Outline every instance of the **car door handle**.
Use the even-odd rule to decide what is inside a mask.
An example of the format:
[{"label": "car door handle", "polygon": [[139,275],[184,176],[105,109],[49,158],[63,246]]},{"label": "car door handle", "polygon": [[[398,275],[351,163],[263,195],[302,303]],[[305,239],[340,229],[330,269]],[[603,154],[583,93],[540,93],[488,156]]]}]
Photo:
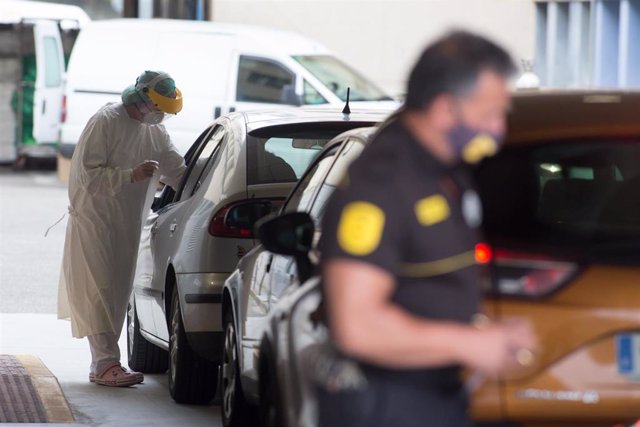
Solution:
[{"label": "car door handle", "polygon": [[177,223],[172,223],[169,228],[170,232],[172,233],[176,231],[177,227]]}]

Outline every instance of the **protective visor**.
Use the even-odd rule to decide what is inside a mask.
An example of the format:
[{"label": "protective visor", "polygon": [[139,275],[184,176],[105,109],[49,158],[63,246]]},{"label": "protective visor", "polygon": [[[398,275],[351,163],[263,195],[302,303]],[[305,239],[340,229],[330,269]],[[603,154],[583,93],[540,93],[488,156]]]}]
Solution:
[{"label": "protective visor", "polygon": [[176,114],[181,111],[183,104],[182,93],[177,87],[175,90],[175,98],[164,96],[155,91],[152,87],[146,87],[146,93],[156,108],[166,113],[172,114]]}]

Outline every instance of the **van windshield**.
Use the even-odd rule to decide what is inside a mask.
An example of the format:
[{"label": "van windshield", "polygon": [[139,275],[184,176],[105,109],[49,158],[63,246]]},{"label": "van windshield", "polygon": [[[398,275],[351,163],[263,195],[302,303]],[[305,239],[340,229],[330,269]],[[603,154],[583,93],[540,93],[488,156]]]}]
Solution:
[{"label": "van windshield", "polygon": [[347,96],[347,88],[351,88],[350,97],[350,101],[391,101],[391,98],[367,79],[333,56],[325,55],[317,55],[307,56],[299,55],[292,58],[298,62],[341,100],[346,102]]}]

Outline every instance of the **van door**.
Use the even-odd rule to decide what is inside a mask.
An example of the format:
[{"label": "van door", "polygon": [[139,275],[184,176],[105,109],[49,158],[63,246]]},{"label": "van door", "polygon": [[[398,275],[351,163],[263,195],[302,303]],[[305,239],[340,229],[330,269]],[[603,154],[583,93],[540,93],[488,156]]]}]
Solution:
[{"label": "van door", "polygon": [[236,78],[233,86],[235,90],[235,100],[231,102],[230,111],[245,111],[249,110],[302,105],[301,95],[302,91],[301,84],[295,73],[289,68],[276,60],[264,57],[247,55],[240,55],[238,58]]},{"label": "van door", "polygon": [[58,141],[62,105],[63,89],[64,56],[58,26],[52,21],[36,21],[34,28],[34,35],[37,71],[34,96],[33,131],[34,138],[39,144],[46,143],[54,143]]}]

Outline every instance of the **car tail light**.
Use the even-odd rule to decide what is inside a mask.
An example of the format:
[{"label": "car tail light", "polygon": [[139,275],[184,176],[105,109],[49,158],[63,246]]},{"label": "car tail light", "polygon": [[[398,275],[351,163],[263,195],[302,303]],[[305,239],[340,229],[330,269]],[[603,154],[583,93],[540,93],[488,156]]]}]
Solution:
[{"label": "car tail light", "polygon": [[493,258],[493,252],[491,248],[488,244],[482,243],[478,243],[475,247],[475,258],[477,263],[482,264],[488,264]]},{"label": "car tail light", "polygon": [[244,238],[254,238],[253,228],[256,221],[267,215],[278,211],[284,202],[284,198],[262,198],[258,199],[241,200],[224,206],[215,213],[212,218],[209,227],[209,234],[215,237]]},{"label": "car tail light", "polygon": [[[494,292],[500,295],[521,297],[536,298],[547,296],[560,288],[575,276],[579,268],[577,264],[538,254],[518,252],[497,249],[493,252],[489,246],[488,252],[493,262]],[[478,258],[479,249],[476,249],[476,258]],[[481,250],[481,254],[485,252]]]},{"label": "car tail light", "polygon": [[66,122],[67,114],[67,96],[65,95],[63,95],[62,102],[61,115],[60,119],[61,123],[65,123]]}]

